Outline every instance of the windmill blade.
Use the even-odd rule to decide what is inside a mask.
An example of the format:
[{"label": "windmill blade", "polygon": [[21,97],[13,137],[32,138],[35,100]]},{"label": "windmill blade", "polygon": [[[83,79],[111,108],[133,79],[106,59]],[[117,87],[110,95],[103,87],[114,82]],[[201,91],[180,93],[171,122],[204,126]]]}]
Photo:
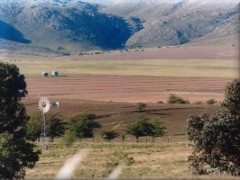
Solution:
[{"label": "windmill blade", "polygon": [[50,110],[51,104],[48,98],[46,97],[41,97],[39,101],[39,110],[41,111],[45,114],[46,113]]}]

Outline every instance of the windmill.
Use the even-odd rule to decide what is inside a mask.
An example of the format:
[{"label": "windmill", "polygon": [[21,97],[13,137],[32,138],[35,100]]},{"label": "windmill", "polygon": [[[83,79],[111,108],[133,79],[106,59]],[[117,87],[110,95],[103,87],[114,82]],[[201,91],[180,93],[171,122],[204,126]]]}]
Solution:
[{"label": "windmill", "polygon": [[43,117],[42,122],[41,135],[40,139],[42,144],[42,148],[43,150],[47,150],[47,138],[48,140],[47,136],[46,131],[47,133],[46,128],[46,115],[47,113],[50,109],[51,105],[49,99],[46,97],[41,97],[39,101],[39,109],[42,113]]}]

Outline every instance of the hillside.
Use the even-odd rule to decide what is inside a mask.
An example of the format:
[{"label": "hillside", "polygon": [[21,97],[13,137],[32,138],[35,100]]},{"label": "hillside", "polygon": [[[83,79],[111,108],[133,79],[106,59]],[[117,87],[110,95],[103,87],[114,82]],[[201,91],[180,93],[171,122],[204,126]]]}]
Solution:
[{"label": "hillside", "polygon": [[[238,25],[239,23],[238,19],[239,15],[239,6],[236,5],[240,2],[235,0],[230,2],[226,0],[222,1],[215,0],[211,1],[187,0],[173,0],[168,2],[164,1],[156,1],[152,0],[144,1],[143,0],[137,1],[132,1],[123,0],[119,1],[111,1],[113,3],[105,4],[102,10],[105,13],[111,13],[125,18],[136,17],[140,19],[143,23],[143,29],[137,32],[132,36],[129,39],[126,44],[129,47],[133,46],[134,47],[140,46],[147,47],[157,46],[176,45],[194,42],[199,42],[211,39],[216,39],[237,36],[239,33]],[[235,38],[231,38],[232,41]]]},{"label": "hillside", "polygon": [[30,1],[26,0],[12,0],[8,1],[0,1],[0,53],[12,53],[33,54],[50,53],[62,55],[78,54],[83,51],[120,49],[124,48],[149,47],[167,46],[184,44],[193,42],[196,43],[217,39],[224,39],[233,42],[239,32],[238,23],[238,12],[239,14],[238,0],[229,1],[211,1],[211,3],[206,1],[188,0],[174,0],[169,3],[165,1],[158,1],[150,0],[146,1],[110,0],[86,0],[82,1],[78,0],[34,0]]}]

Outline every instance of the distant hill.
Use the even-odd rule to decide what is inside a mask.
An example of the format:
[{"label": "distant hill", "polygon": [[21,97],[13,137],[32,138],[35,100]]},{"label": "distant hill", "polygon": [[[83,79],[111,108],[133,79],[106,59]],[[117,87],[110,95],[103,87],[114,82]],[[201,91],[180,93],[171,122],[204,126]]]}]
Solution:
[{"label": "distant hill", "polygon": [[198,0],[171,0],[170,2],[159,0],[82,0],[12,0],[7,1],[0,1],[0,52],[15,52],[27,54],[56,53],[54,54],[67,55],[84,51],[95,50],[107,50],[127,48],[169,46],[190,43],[199,43],[216,39],[233,40],[239,35],[239,0],[233,0],[229,1],[225,0],[200,1]]}]

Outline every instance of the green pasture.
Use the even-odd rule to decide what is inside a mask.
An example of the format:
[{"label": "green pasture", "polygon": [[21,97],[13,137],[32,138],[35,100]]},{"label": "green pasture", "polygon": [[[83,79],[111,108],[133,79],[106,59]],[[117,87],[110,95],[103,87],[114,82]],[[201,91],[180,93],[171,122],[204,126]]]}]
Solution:
[{"label": "green pasture", "polygon": [[225,60],[204,60],[200,59],[184,60],[185,59],[177,60],[110,60],[68,60],[56,59],[36,60],[32,59],[32,60],[26,59],[28,60],[23,60],[7,61],[7,62],[16,64],[20,69],[22,73],[29,77],[40,77],[42,72],[46,71],[50,73],[54,70],[58,70],[60,76],[67,76],[90,75],[108,75],[131,76],[151,76],[174,77],[209,77],[230,78],[234,78],[238,77],[238,73],[239,67],[237,61]]}]

